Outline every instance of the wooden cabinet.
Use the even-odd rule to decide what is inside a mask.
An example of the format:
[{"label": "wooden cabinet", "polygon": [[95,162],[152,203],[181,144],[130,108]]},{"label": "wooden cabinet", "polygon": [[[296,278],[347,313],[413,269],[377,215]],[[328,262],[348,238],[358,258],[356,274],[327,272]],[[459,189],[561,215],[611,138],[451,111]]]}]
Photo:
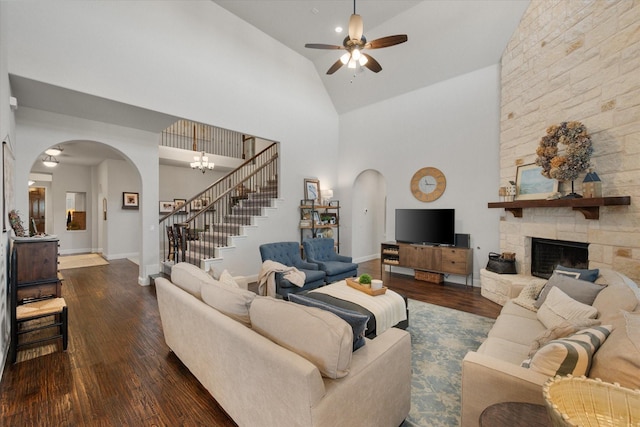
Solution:
[{"label": "wooden cabinet", "polygon": [[300,244],[304,239],[313,238],[333,238],[336,246],[336,252],[339,253],[340,245],[340,206],[339,201],[333,200],[330,205],[324,205],[316,204],[314,200],[305,200],[300,201],[300,221],[299,225],[300,233]]},{"label": "wooden cabinet", "polygon": [[399,250],[401,263],[416,269],[421,270],[440,271],[442,264],[442,254],[439,247],[418,245],[399,244]]},{"label": "wooden cabinet", "polygon": [[468,279],[471,278],[471,285],[473,278],[473,250],[469,248],[418,245],[402,243],[387,242],[381,244],[381,275],[385,265],[390,266],[396,266],[410,268],[415,270],[432,272],[446,274],[461,275],[465,276],[465,281],[468,285]]},{"label": "wooden cabinet", "polygon": [[445,271],[451,274],[462,275],[467,275],[472,273],[472,249],[466,248],[460,248],[442,247],[440,252],[442,256],[442,264],[441,271]]},{"label": "wooden cabinet", "polygon": [[[10,262],[11,328],[10,361],[15,364],[19,348],[62,338],[63,349],[67,349],[67,309],[66,304],[61,296],[61,277],[58,272],[58,238],[38,238],[16,237],[11,240],[12,245]],[[42,335],[43,331],[55,328],[56,332]]]}]

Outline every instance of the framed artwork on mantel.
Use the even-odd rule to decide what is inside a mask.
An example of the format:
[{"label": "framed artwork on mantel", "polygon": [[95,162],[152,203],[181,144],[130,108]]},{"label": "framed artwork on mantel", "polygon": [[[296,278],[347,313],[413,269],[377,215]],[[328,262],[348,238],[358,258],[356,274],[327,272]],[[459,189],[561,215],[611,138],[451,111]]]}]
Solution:
[{"label": "framed artwork on mantel", "polygon": [[558,180],[547,178],[541,174],[542,167],[535,164],[518,165],[516,181],[516,200],[534,200],[545,199],[558,191]]}]

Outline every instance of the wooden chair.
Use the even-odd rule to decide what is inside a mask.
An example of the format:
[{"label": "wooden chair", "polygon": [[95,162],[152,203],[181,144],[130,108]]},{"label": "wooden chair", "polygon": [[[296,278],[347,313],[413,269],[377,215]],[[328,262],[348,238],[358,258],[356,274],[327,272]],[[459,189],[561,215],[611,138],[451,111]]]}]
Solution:
[{"label": "wooden chair", "polygon": [[[11,362],[15,363],[17,359],[17,353],[19,349],[28,346],[55,340],[62,339],[62,347],[63,351],[67,349],[68,345],[68,310],[64,298],[60,297],[56,298],[48,298],[33,302],[22,304],[16,306],[14,322],[12,326],[12,339]],[[55,328],[54,334],[36,333]]]}]

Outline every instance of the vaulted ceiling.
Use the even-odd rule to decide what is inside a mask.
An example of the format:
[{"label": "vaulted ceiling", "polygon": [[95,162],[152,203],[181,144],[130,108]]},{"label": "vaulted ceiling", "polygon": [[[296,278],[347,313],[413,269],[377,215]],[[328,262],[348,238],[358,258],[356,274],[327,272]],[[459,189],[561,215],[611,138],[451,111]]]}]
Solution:
[{"label": "vaulted ceiling", "polygon": [[[529,4],[529,0],[356,0],[356,12],[363,17],[364,34],[369,41],[389,35],[408,34],[408,42],[387,48],[368,51],[382,66],[383,70],[377,74],[365,69],[353,71],[343,67],[331,76],[325,73],[343,51],[307,49],[304,43],[318,43],[342,45],[349,19],[354,9],[354,1],[347,0],[211,0],[219,5],[312,61],[338,112],[342,113],[498,63],[507,44]],[[333,31],[338,25],[346,29],[340,34]]]}]

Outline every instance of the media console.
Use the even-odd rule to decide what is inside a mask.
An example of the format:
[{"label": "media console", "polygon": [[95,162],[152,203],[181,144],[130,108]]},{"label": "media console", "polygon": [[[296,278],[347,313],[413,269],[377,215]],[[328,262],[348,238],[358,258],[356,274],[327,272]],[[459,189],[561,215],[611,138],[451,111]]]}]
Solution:
[{"label": "media console", "polygon": [[473,286],[473,249],[450,246],[432,246],[426,245],[391,242],[386,242],[381,244],[381,278],[385,266],[395,266],[409,268],[420,271],[424,271],[445,274],[461,275],[465,277],[465,284],[469,285],[469,278]]}]

